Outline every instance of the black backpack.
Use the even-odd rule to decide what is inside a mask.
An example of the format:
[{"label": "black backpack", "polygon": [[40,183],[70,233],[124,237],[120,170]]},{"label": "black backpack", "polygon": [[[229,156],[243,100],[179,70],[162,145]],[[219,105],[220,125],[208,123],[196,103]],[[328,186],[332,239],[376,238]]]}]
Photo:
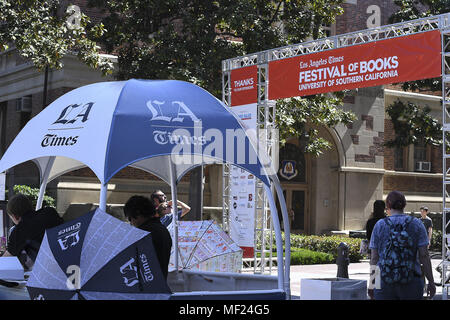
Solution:
[{"label": "black backpack", "polygon": [[381,279],[388,284],[408,284],[417,274],[414,267],[416,258],[416,253],[413,244],[413,239],[408,232],[408,227],[414,218],[409,216],[401,223],[394,224],[388,217],[383,219],[389,228],[390,232],[384,252],[381,253],[379,263]]}]

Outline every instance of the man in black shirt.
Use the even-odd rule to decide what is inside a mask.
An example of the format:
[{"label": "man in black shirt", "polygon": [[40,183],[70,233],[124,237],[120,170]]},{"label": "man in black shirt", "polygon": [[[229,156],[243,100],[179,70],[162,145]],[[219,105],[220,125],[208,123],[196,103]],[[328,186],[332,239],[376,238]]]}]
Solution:
[{"label": "man in black shirt", "polygon": [[161,222],[159,217],[155,215],[156,213],[155,208],[148,198],[141,196],[132,196],[125,205],[124,210],[125,215],[133,226],[151,233],[153,245],[163,274],[167,280],[168,268],[172,244],[172,240],[170,234],[165,226]]},{"label": "man in black shirt", "polygon": [[26,269],[30,269],[34,263],[41,243],[45,233],[45,230],[56,226],[64,222],[53,207],[47,207],[34,212],[30,199],[26,196],[22,194],[15,194],[8,202],[6,210],[10,218],[14,222],[15,226],[10,235],[8,240],[7,249],[3,256],[16,256]]}]

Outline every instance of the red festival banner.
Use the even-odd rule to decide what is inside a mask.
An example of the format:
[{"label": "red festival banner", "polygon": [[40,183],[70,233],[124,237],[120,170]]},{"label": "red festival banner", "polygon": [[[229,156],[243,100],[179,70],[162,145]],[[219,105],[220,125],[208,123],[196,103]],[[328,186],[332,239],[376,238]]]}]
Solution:
[{"label": "red festival banner", "polygon": [[271,100],[329,92],[394,83],[437,77],[441,75],[441,48],[440,31],[436,30],[427,32],[348,47],[273,61],[269,62],[269,99]]},{"label": "red festival banner", "polygon": [[258,70],[256,65],[251,66],[232,70],[230,78],[231,82],[231,106],[245,105],[257,102],[257,80]]}]

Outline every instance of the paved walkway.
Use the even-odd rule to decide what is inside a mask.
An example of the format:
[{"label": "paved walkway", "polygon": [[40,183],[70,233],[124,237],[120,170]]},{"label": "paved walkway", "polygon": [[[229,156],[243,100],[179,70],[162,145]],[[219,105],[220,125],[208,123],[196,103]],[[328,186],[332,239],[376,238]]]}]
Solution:
[{"label": "paved walkway", "polygon": [[[291,284],[291,295],[293,300],[300,299],[301,279],[307,278],[311,279],[320,278],[336,278],[337,274],[337,264],[326,264],[324,265],[305,265],[291,266],[291,272],[290,276]],[[351,263],[348,268],[349,279],[362,280],[369,281],[369,260],[364,260],[359,263]],[[432,259],[433,273],[435,281],[440,281],[440,274],[434,269],[442,260],[438,260]],[[436,286],[436,298],[440,297],[442,293],[442,286]]]}]

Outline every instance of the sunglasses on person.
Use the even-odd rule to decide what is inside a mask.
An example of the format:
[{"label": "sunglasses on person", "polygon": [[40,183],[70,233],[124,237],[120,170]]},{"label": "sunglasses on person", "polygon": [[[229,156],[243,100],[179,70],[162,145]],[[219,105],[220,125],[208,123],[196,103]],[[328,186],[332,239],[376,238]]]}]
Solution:
[{"label": "sunglasses on person", "polygon": [[167,198],[165,194],[155,194],[156,198],[157,196],[160,202],[164,202]]}]

